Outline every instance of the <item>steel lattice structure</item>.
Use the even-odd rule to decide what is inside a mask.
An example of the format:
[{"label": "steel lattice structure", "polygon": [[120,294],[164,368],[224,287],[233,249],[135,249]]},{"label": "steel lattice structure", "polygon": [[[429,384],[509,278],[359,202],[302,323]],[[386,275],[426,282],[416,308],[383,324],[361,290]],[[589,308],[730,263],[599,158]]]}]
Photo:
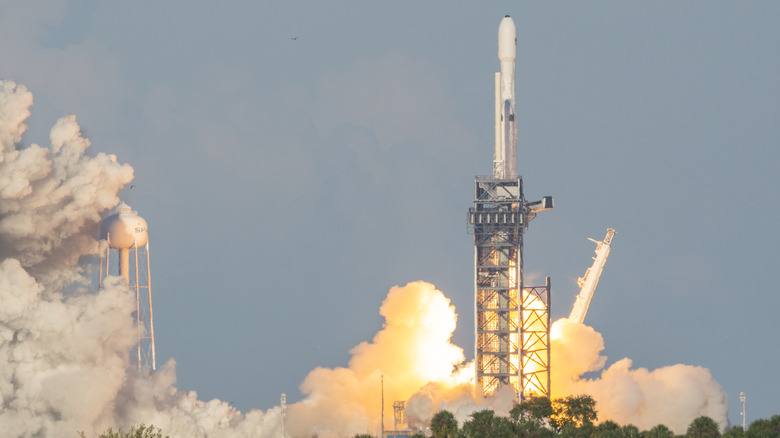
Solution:
[{"label": "steel lattice structure", "polygon": [[547,276],[545,286],[529,287],[523,288],[520,316],[520,336],[522,340],[520,376],[521,385],[520,390],[521,399],[533,395],[550,397],[550,310],[550,280]]},{"label": "steel lattice structure", "polygon": [[490,395],[503,386],[512,385],[519,399],[531,394],[549,396],[549,287],[523,288],[523,235],[528,222],[538,211],[552,207],[552,199],[547,197],[540,201],[528,203],[523,199],[522,178],[476,177],[474,207],[468,210],[468,225],[475,238],[475,329],[476,384],[478,392],[484,395]]}]

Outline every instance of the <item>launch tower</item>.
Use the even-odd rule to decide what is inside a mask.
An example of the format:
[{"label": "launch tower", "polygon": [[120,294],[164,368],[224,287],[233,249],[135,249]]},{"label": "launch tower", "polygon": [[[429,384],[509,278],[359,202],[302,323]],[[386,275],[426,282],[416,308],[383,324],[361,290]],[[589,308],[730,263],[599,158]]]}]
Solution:
[{"label": "launch tower", "polygon": [[[123,277],[126,284],[135,292],[136,300],[136,326],[138,331],[137,358],[138,368],[156,370],[153,316],[148,235],[146,221],[141,217],[127,204],[121,203],[115,210],[113,214],[104,219],[102,224],[101,237],[106,240],[108,244],[100,259],[100,286],[101,290],[106,276],[115,275]],[[112,255],[117,258],[116,267],[112,269],[111,264]]]},{"label": "launch tower", "polygon": [[551,196],[530,203],[524,199],[522,180],[516,173],[517,127],[515,107],[515,87],[516,29],[513,20],[507,15],[500,23],[498,33],[498,52],[500,71],[495,74],[495,149],[492,176],[476,176],[474,190],[474,206],[468,211],[468,224],[475,240],[475,323],[476,390],[487,397],[504,386],[512,386],[519,401],[530,395],[549,397],[550,381],[549,365],[550,361],[549,342],[550,317],[549,308],[549,280],[541,287],[525,287],[523,280],[523,234],[530,220],[539,212],[554,207]]}]

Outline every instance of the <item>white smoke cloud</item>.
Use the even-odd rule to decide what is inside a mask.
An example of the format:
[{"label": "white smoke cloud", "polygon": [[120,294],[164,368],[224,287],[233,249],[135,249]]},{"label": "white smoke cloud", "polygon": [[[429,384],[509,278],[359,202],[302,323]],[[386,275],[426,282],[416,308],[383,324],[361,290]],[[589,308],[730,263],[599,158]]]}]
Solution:
[{"label": "white smoke cloud", "polygon": [[118,203],[116,192],[133,178],[133,171],[130,166],[117,164],[115,156],[100,153],[91,158],[84,154],[90,142],[81,136],[80,129],[73,116],[60,119],[51,131],[51,146],[46,148],[33,144],[25,148],[17,147],[25,130],[33,95],[25,88],[10,81],[1,81],[0,86],[0,200],[0,237],[3,243],[0,256],[17,258],[39,281],[58,283],[60,286],[78,280],[81,269],[76,265],[81,257],[96,253],[96,243],[91,234],[102,212]]},{"label": "white smoke cloud", "polygon": [[381,380],[384,375],[384,391],[387,412],[391,412],[393,401],[406,401],[414,392],[427,383],[449,380],[455,367],[464,360],[463,350],[449,342],[456,325],[457,315],[449,300],[429,282],[414,282],[402,287],[392,287],[379,312],[385,319],[384,327],[376,334],[371,343],[365,342],[353,348],[349,367],[332,369],[318,368],[309,374],[300,387],[307,396],[305,400],[290,407],[289,414],[291,436],[349,436],[359,433],[378,433],[381,407]]},{"label": "white smoke cloud", "polygon": [[[139,423],[153,424],[172,436],[205,437],[278,436],[281,431],[281,410],[278,406],[265,412],[255,410],[243,414],[221,400],[201,401],[196,393],[177,390],[175,364],[172,360],[153,373],[139,371],[127,358],[136,341],[134,322],[134,296],[119,279],[108,277],[99,293],[87,291],[84,264],[100,247],[94,236],[102,214],[120,202],[116,193],[133,179],[132,167],[118,163],[114,155],[85,153],[90,145],[73,116],[60,119],[51,130],[50,147],[20,145],[33,100],[27,88],[9,81],[0,81],[0,239],[2,246],[0,269],[0,378],[0,430],[15,436],[67,436],[83,430],[88,436],[114,426],[126,428]],[[419,282],[392,289],[379,312],[386,318],[385,327],[370,341],[356,346],[348,368],[314,369],[300,386],[307,398],[290,406],[286,421],[290,436],[341,436],[368,431],[378,427],[380,376],[384,376],[386,400],[404,400],[427,382],[450,378],[454,366],[464,361],[462,350],[449,342],[457,317],[448,299],[430,284]]]},{"label": "white smoke cloud", "polygon": [[[692,420],[703,415],[713,418],[723,430],[727,426],[728,398],[707,368],[679,364],[660,368],[652,371],[643,368],[631,369],[632,361],[627,358],[621,359],[605,369],[606,357],[600,355],[604,348],[603,337],[591,327],[564,319],[555,322],[552,329],[551,361],[553,365],[551,371],[553,398],[573,394],[590,394],[596,401],[599,414],[599,421],[612,420],[620,424],[633,424],[641,430],[646,430],[662,423],[678,434],[684,433]],[[601,371],[600,378],[583,378],[584,373]]]},{"label": "white smoke cloud", "polygon": [[129,351],[136,341],[133,294],[117,278],[107,278],[100,293],[90,293],[81,285],[86,283],[84,262],[97,252],[96,227],[103,213],[120,202],[116,193],[134,177],[131,166],[117,163],[116,156],[99,153],[93,156],[85,154],[89,146],[73,116],[60,119],[51,130],[50,147],[20,145],[33,100],[28,89],[11,81],[0,81],[0,263],[0,370],[0,428],[5,436],[73,436],[79,430],[91,435],[111,427],[126,427],[142,422],[153,423],[175,436],[268,436],[280,427],[278,411],[240,413],[223,401],[200,402],[194,392],[184,393],[175,388],[175,363],[171,361],[154,374],[141,373],[129,361]]},{"label": "white smoke cloud", "polygon": [[[651,371],[644,368],[632,369],[632,361],[625,357],[605,369],[607,358],[600,353],[605,349],[602,335],[589,326],[564,319],[554,322],[551,332],[551,379],[552,399],[570,395],[589,394],[596,400],[599,421],[613,420],[619,424],[633,424],[641,430],[647,430],[659,424],[664,424],[678,434],[684,433],[692,420],[703,415],[713,418],[723,430],[727,426],[728,398],[707,368],[678,364]],[[512,392],[497,395],[486,400],[476,400],[470,390],[473,381],[461,387],[435,382],[424,386],[408,400],[407,415],[415,427],[426,427],[434,413],[440,410],[450,410],[461,424],[475,411],[489,407],[500,415],[506,415],[513,405]],[[584,376],[599,372],[600,377],[588,378]],[[473,373],[473,365],[469,364],[468,371]]]}]

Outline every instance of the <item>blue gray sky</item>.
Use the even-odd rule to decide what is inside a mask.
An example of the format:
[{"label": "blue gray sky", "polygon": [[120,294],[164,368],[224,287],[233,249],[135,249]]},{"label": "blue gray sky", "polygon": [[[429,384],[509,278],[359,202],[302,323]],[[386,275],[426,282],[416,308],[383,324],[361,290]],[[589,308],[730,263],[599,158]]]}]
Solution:
[{"label": "blue gray sky", "polygon": [[24,143],[48,143],[48,130],[59,117],[74,113],[96,152],[112,153],[135,169],[134,187],[121,196],[149,222],[158,360],[177,359],[179,389],[197,391],[201,399],[221,398],[243,410],[275,406],[284,391],[291,402],[301,397],[297,386],[312,368],[345,366],[352,346],[372,338],[383,322],[377,311],[390,287],[421,279],[433,283],[451,299],[460,317],[454,340],[473,358],[473,241],[465,228],[474,175],[491,172],[493,135],[493,72],[497,69],[496,32],[501,16],[512,15],[518,28],[517,88],[519,123],[518,173],[522,174],[528,199],[554,195],[556,206],[531,222],[525,241],[526,274],[531,283],[552,277],[554,317],[567,316],[595,246],[585,238],[603,238],[608,226],[619,231],[586,321],[604,336],[609,363],[628,356],[636,367],[654,368],[680,363],[708,367],[730,398],[730,421],[740,423],[739,392],[747,393],[749,421],[778,413],[780,353],[775,346],[780,295],[775,273],[780,241],[780,123],[779,3],[767,1],[551,2],[497,2],[460,6],[441,1],[357,2],[151,1],[117,2],[51,0],[28,2],[0,1],[0,77],[26,85],[36,98]]}]

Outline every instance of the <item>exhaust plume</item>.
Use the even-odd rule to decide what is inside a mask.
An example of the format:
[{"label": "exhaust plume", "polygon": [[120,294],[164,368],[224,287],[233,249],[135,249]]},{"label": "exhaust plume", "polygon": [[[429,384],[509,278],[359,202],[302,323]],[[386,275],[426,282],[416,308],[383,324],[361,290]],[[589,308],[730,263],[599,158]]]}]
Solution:
[{"label": "exhaust plume", "polygon": [[[603,336],[590,326],[563,318],[554,323],[551,329],[551,386],[553,399],[570,395],[589,394],[597,401],[598,421],[612,420],[622,425],[633,424],[641,430],[647,430],[662,423],[678,434],[683,434],[692,420],[703,415],[712,417],[724,431],[728,423],[728,398],[707,368],[680,364],[664,367],[651,371],[644,368],[631,369],[632,361],[625,357],[605,369],[607,358],[601,354],[604,348]],[[514,401],[512,391],[482,400],[475,400],[473,394],[464,389],[447,387],[437,383],[429,383],[411,397],[407,405],[407,416],[415,427],[424,427],[428,425],[433,414],[440,410],[450,410],[461,424],[475,411],[489,407],[500,415],[507,415]],[[600,372],[600,377],[586,378],[586,374]],[[469,370],[473,375],[473,364]]]},{"label": "exhaust plume", "polygon": [[[452,379],[453,371],[464,359],[463,350],[449,342],[456,325],[457,315],[449,300],[430,283],[414,282],[402,287],[392,287],[379,312],[385,319],[384,327],[375,335],[371,343],[363,342],[351,350],[352,357],[347,368],[326,369],[318,367],[308,375],[300,388],[307,395],[306,399],[289,407],[289,431],[292,436],[351,436],[358,433],[375,433],[379,432],[380,392],[380,378],[384,375],[385,405],[392,407],[392,402],[406,400],[427,382],[444,382]],[[393,424],[386,419],[385,425]]]},{"label": "exhaust plume", "polygon": [[[554,323],[551,331],[552,381],[553,398],[574,394],[590,394],[597,402],[599,421],[612,420],[620,424],[633,424],[641,430],[647,430],[662,423],[678,434],[684,433],[692,420],[703,415],[709,416],[717,422],[723,431],[727,426],[728,398],[707,368],[680,364],[664,367],[651,371],[644,368],[631,369],[632,361],[626,357],[604,369],[607,358],[600,354],[604,348],[603,336],[589,326],[563,318]],[[602,372],[598,378],[582,378],[588,372]]]}]

